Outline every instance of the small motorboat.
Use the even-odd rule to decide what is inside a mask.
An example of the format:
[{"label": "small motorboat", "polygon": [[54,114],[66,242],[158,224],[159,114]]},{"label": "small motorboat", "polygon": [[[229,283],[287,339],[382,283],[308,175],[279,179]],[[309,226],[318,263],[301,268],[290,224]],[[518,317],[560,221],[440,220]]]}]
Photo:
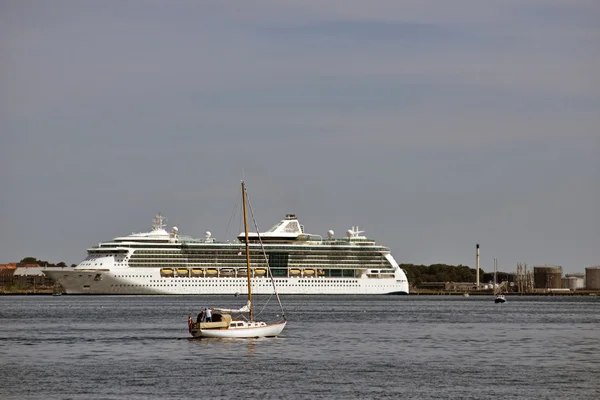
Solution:
[{"label": "small motorboat", "polygon": [[499,292],[501,291],[497,291],[497,258],[494,258],[494,284],[493,288],[495,299],[494,297],[494,302],[497,303],[505,303],[506,301],[505,296]]}]

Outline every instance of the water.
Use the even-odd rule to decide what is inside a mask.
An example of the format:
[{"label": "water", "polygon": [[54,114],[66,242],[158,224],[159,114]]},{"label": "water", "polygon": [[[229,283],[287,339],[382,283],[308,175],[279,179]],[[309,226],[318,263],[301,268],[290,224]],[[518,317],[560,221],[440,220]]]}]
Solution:
[{"label": "water", "polygon": [[156,297],[82,296],[3,296],[0,303],[0,399],[184,399],[188,398],[309,399],[381,399],[404,398],[427,399],[451,398],[472,399],[600,399],[600,297],[508,297],[507,304],[494,304],[491,297],[401,296],[284,296],[283,300],[289,322],[281,337],[268,339],[190,340],[187,328],[187,314],[207,305],[241,305],[241,298],[209,296]]}]

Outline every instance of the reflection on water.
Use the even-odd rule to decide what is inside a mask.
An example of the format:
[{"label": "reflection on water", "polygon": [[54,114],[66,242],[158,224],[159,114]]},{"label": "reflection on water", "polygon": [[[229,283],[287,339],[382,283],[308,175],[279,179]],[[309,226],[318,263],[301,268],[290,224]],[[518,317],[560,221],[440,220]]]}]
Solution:
[{"label": "reflection on water", "polygon": [[[424,399],[455,398],[517,398],[596,399],[600,393],[597,373],[600,369],[599,327],[600,297],[578,297],[508,298],[507,304],[494,304],[491,297],[393,296],[284,296],[288,324],[280,337],[249,339],[193,339],[188,336],[187,315],[214,298],[188,297],[48,296],[0,296],[0,373],[3,378],[0,393],[1,399],[97,399],[230,398],[358,399],[406,397]],[[239,299],[225,297],[216,299],[220,304],[237,303]]]},{"label": "reflection on water", "polygon": [[195,338],[191,337],[186,339],[191,343],[194,343],[200,346],[204,346],[215,347],[215,342],[219,342],[226,346],[237,346],[240,344],[244,344],[247,348],[247,355],[252,356],[255,349],[257,341],[262,340],[273,341],[271,340],[276,340],[279,338]]}]

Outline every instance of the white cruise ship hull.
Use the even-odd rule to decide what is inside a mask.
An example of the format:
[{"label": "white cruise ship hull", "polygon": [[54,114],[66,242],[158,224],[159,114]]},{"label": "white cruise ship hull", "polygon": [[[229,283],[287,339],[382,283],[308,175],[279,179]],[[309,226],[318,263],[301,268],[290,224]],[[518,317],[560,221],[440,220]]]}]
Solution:
[{"label": "white cruise ship hull", "polygon": [[[226,295],[247,293],[248,265],[249,265],[254,294],[272,294],[274,290],[268,271],[273,275],[278,294],[408,294],[408,283],[406,275],[391,255],[389,249],[363,236],[356,226],[348,230],[346,238],[335,238],[330,230],[327,238],[306,234],[295,215],[291,214],[260,236],[260,243],[256,233],[249,234],[249,246],[245,245],[245,238],[238,237],[239,242],[217,242],[208,231],[204,240],[180,235],[175,226],[169,234],[164,228],[164,219],[160,214],[155,217],[152,231],[114,238],[88,249],[88,255],[76,268],[49,268],[42,271],[62,286],[67,294],[188,295]],[[249,263],[245,254],[248,249]]]},{"label": "white cruise ship hull", "polygon": [[[247,293],[247,280],[243,277],[162,277],[157,269],[143,268],[127,268],[106,270],[63,268],[47,268],[44,273],[59,283],[68,294],[152,295],[243,295]],[[295,277],[275,278],[278,294],[302,295],[317,294],[321,295],[388,294],[408,294],[409,290],[406,278],[397,277],[391,278],[373,278]],[[273,286],[269,278],[253,278],[252,288],[253,294],[273,294]]]}]

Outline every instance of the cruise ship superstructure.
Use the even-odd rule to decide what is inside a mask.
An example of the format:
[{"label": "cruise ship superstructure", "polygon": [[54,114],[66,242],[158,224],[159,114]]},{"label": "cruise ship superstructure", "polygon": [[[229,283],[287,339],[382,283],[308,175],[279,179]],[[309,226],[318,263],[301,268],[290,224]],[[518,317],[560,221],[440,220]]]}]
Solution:
[{"label": "cruise ship superstructure", "polygon": [[[88,249],[88,256],[74,268],[48,268],[42,271],[58,282],[68,294],[171,294],[175,295],[194,294],[243,294],[247,292],[247,271],[245,255],[245,237],[241,233],[236,242],[219,242],[207,231],[204,239],[196,239],[179,234],[176,226],[169,233],[165,228],[165,220],[160,214],[155,217],[152,231],[115,238]],[[289,214],[265,233],[249,233],[253,289],[254,294],[271,294],[274,288],[268,276],[267,264],[261,249],[261,242],[279,294],[408,294],[409,288],[406,274],[398,265],[387,248],[366,237],[355,227],[347,231],[346,237],[335,239],[333,231],[329,231],[326,238],[306,233],[295,215]]]}]

